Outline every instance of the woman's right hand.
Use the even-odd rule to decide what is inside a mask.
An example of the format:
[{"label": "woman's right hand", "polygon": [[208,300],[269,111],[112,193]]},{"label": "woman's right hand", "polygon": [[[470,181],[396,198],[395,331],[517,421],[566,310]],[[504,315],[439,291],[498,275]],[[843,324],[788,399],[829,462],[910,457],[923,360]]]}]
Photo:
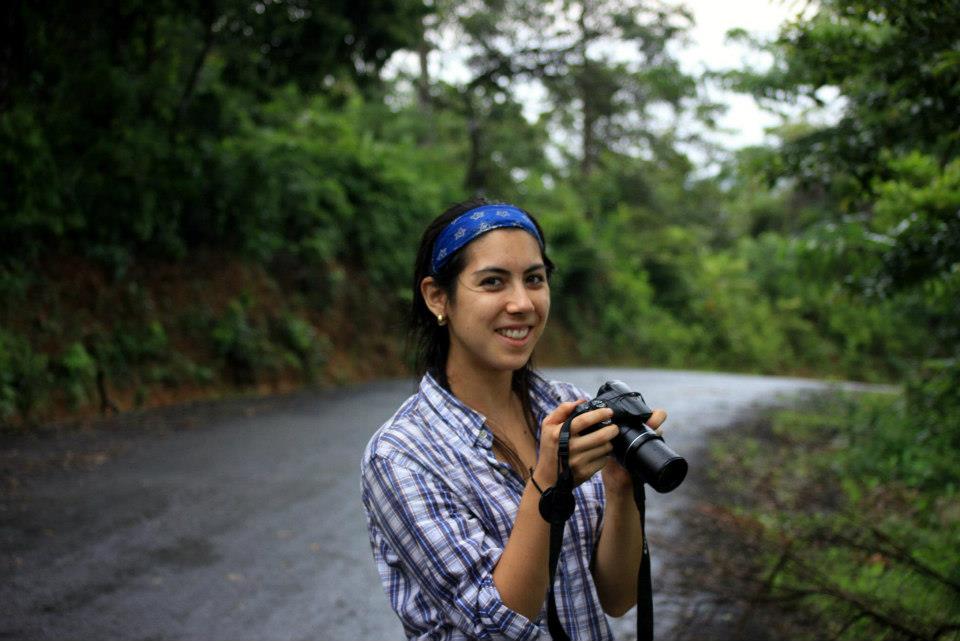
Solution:
[{"label": "woman's right hand", "polygon": [[[608,456],[613,448],[610,442],[618,433],[618,428],[614,423],[584,435],[580,434],[586,429],[612,417],[613,411],[608,408],[601,408],[584,413],[573,420],[570,427],[569,462],[573,472],[574,484],[579,485],[591,477],[606,465]],[[537,466],[533,473],[536,481],[543,488],[555,485],[557,477],[558,442],[561,428],[577,406],[587,399],[562,403],[546,416],[541,424],[540,445]]]}]

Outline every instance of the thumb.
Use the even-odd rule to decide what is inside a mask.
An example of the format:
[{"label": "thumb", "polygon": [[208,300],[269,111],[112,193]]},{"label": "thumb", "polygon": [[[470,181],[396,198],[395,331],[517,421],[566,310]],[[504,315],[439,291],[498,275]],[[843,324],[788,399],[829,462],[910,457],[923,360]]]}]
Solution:
[{"label": "thumb", "polygon": [[649,418],[646,423],[649,427],[655,430],[659,429],[667,418],[667,413],[661,409],[655,409]]}]

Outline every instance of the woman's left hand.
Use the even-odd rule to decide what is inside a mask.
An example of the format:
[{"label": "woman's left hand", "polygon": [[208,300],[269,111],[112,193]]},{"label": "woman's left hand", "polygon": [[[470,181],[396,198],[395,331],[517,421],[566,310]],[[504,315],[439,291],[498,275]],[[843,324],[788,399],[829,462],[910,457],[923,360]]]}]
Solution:
[{"label": "woman's left hand", "polygon": [[[627,470],[620,465],[611,454],[602,472],[602,479],[607,492],[626,493],[632,494],[632,480]],[[662,425],[668,416],[665,411],[661,409],[655,409],[646,424],[660,434]]]}]

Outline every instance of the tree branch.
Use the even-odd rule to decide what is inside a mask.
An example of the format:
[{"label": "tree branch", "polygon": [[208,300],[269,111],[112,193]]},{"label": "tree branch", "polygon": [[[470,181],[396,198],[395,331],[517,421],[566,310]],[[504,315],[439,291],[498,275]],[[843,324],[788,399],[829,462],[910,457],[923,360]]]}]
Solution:
[{"label": "tree branch", "polygon": [[808,596],[826,596],[856,608],[861,613],[875,622],[899,633],[905,638],[912,641],[932,641],[932,637],[924,636],[915,631],[915,626],[905,625],[886,613],[876,609],[859,597],[844,590],[826,578],[817,570],[794,555],[790,559],[801,573],[805,574],[814,587],[806,589],[788,588],[780,588],[788,592]]},{"label": "tree branch", "polygon": [[178,104],[170,131],[175,131],[182,120],[196,87],[200,72],[212,47],[214,39],[214,27],[216,20],[216,12],[211,11],[206,21],[203,44],[200,51],[194,61],[185,87]]}]

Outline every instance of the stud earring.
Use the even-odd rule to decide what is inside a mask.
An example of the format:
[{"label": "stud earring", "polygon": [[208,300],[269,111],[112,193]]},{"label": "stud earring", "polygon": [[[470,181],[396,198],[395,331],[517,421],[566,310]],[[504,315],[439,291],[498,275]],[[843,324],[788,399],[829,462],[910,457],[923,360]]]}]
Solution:
[{"label": "stud earring", "polygon": [[437,322],[439,326],[444,326],[447,324],[447,320],[443,314],[439,313],[438,315],[437,313]]}]

